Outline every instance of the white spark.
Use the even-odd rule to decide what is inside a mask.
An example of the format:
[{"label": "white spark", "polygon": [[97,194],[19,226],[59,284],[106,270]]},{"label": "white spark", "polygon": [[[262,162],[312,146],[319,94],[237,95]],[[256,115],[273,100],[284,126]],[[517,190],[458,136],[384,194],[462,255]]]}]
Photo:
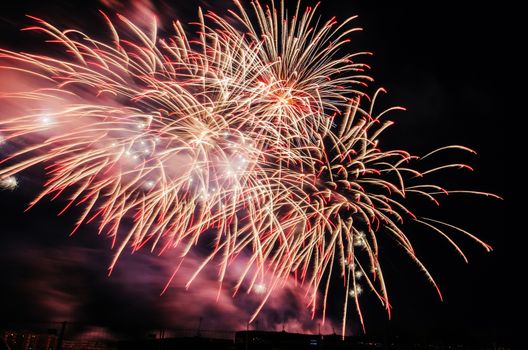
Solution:
[{"label": "white spark", "polygon": [[18,180],[13,176],[10,176],[0,179],[0,187],[1,189],[10,190],[15,190],[18,186]]},{"label": "white spark", "polygon": [[356,285],[355,287],[355,291],[354,289],[351,289],[349,292],[350,297],[355,298],[357,296],[361,295],[363,291],[363,289],[360,285]]},{"label": "white spark", "polygon": [[258,283],[254,285],[254,289],[255,293],[260,294],[262,294],[266,292],[266,285],[263,283]]}]

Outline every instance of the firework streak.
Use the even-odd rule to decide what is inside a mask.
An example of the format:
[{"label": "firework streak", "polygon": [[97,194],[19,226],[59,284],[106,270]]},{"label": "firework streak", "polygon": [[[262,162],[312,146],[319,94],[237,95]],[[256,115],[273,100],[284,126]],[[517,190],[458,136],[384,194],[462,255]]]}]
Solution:
[{"label": "firework streak", "polygon": [[[262,302],[253,315],[254,319],[272,292],[292,276],[306,288],[308,304],[314,316],[320,308],[324,319],[332,276],[341,276],[344,287],[343,334],[348,308],[355,307],[363,324],[359,296],[363,288],[372,291],[390,313],[390,305],[379,260],[378,235],[389,235],[402,247],[436,287],[434,280],[414,253],[413,247],[401,228],[404,220],[414,221],[444,236],[465,259],[460,249],[444,230],[464,233],[489,250],[489,246],[471,234],[447,223],[417,216],[405,204],[405,197],[417,195],[436,202],[439,196],[457,192],[491,195],[472,191],[450,191],[421,181],[430,173],[453,168],[470,168],[463,164],[449,164],[419,172],[413,166],[419,159],[402,150],[382,150],[377,143],[383,131],[393,123],[384,118],[393,108],[377,113],[373,107],[380,90],[369,97],[364,91],[371,78],[365,73],[369,66],[357,61],[367,53],[344,53],[349,34],[360,29],[351,27],[352,17],[340,25],[333,19],[319,24],[316,8],[296,9],[289,18],[282,3],[264,7],[255,2],[250,12],[235,0],[237,9],[224,18],[214,13],[200,14],[196,33],[191,41],[178,21],[174,22],[174,36],[158,39],[156,21],[144,31],[122,16],[112,20],[102,12],[110,37],[105,41],[96,40],[77,30],[60,30],[43,20],[31,17],[37,25],[25,29],[44,33],[52,43],[66,49],[57,56],[21,53],[0,49],[0,69],[34,81],[34,87],[0,94],[4,103],[20,106],[18,112],[0,115],[3,154],[0,166],[1,187],[16,188],[16,175],[31,167],[44,166],[48,176],[42,190],[29,205],[29,209],[45,197],[67,199],[63,212],[74,205],[84,208],[73,232],[83,223],[98,225],[98,231],[112,237],[115,253],[110,271],[127,246],[135,251],[146,245],[160,253],[169,249],[180,248],[182,259],[204,239],[209,250],[187,287],[207,264],[217,264],[220,287],[234,260],[241,255],[248,258],[233,289],[262,294]],[[438,151],[473,151],[461,146],[447,146],[421,158],[434,157]]]}]

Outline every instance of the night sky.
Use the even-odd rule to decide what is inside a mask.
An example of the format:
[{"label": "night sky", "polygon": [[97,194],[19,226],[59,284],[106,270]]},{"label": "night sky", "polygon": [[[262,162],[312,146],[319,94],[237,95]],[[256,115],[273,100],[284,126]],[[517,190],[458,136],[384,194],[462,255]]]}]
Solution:
[{"label": "night sky", "polygon": [[[374,56],[363,59],[372,66],[371,75],[376,79],[371,88],[382,86],[389,91],[380,101],[380,106],[402,105],[408,110],[391,115],[396,123],[381,141],[384,148],[402,148],[420,156],[442,145],[461,144],[477,150],[478,156],[460,154],[444,160],[468,162],[476,172],[452,172],[436,179],[447,187],[468,188],[495,193],[506,199],[502,201],[482,197],[452,196],[439,208],[420,203],[420,212],[466,228],[493,246],[494,251],[489,253],[462,235],[452,234],[468,254],[470,264],[466,265],[445,240],[430,231],[411,225],[406,229],[419,256],[435,277],[444,295],[442,303],[419,270],[390,240],[381,238],[382,260],[393,307],[392,320],[388,321],[382,306],[368,292],[362,296],[368,335],[458,336],[473,338],[509,339],[513,332],[513,316],[517,301],[513,294],[513,231],[506,229],[506,210],[511,191],[506,188],[506,113],[504,107],[509,103],[504,83],[496,72],[505,62],[509,51],[502,39],[507,35],[504,16],[497,8],[483,4],[461,7],[458,1],[428,2],[338,1],[322,0],[321,13],[324,19],[336,15],[340,21],[351,15],[360,15],[356,23],[365,30],[353,35],[349,50],[374,52]],[[0,320],[5,321],[34,321],[69,320],[106,326],[130,324],[194,328],[202,316],[205,328],[235,330],[243,328],[255,301],[245,296],[231,300],[227,292],[216,304],[215,271],[207,272],[186,292],[180,280],[163,296],[158,296],[174,266],[170,253],[159,258],[147,251],[125,256],[110,278],[106,272],[112,255],[107,237],[98,237],[93,227],[86,225],[72,237],[68,236],[76,216],[75,210],[64,216],[55,216],[62,204],[44,201],[27,213],[22,212],[42,181],[43,171],[38,169],[22,175],[17,191],[0,191],[2,226],[0,238]],[[159,19],[166,22],[175,16],[185,22],[193,21],[198,4],[222,14],[228,2],[186,0],[120,6],[117,1],[100,2],[83,1],[81,5],[71,1],[12,1],[0,14],[0,46],[14,50],[50,52],[40,36],[18,30],[32,22],[23,15],[32,14],[64,27],[73,26],[98,37],[106,33],[96,10],[112,8],[126,15],[147,9],[167,15]],[[317,320],[311,322],[299,291],[289,285],[268,304],[259,318],[260,328],[281,329],[283,321],[290,331],[316,331]],[[330,298],[331,317],[338,330],[341,294],[336,291]],[[357,322],[352,322],[351,331],[358,332]]]}]

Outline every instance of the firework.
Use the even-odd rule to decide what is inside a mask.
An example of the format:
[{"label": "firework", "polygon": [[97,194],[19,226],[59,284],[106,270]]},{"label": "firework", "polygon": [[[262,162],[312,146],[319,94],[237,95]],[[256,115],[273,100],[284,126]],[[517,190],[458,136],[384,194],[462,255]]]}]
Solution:
[{"label": "firework", "polygon": [[[372,291],[390,313],[390,303],[379,261],[378,234],[390,234],[417,264],[436,287],[435,282],[416,255],[400,224],[412,220],[442,235],[466,258],[445,230],[462,232],[490,251],[490,247],[467,231],[437,220],[417,216],[405,204],[406,196],[417,195],[436,202],[447,193],[490,194],[471,191],[451,191],[421,181],[427,174],[452,168],[470,168],[463,164],[448,164],[419,173],[414,165],[419,159],[402,150],[383,150],[377,141],[390,124],[385,115],[398,107],[375,113],[375,101],[381,90],[369,97],[366,91],[371,80],[361,59],[366,53],[347,54],[344,49],[350,33],[360,29],[352,27],[353,17],[339,25],[334,18],[322,24],[314,20],[317,7],[302,10],[299,4],[290,18],[282,2],[264,7],[254,2],[251,12],[235,1],[237,9],[224,18],[212,12],[199,13],[196,35],[188,36],[179,22],[174,22],[174,36],[158,39],[156,21],[145,31],[121,15],[115,21],[102,12],[110,36],[107,41],[96,40],[78,30],[62,30],[33,16],[36,25],[25,29],[43,33],[66,50],[62,58],[0,49],[1,69],[25,76],[35,88],[1,93],[0,98],[20,108],[0,118],[0,132],[5,148],[0,165],[0,187],[13,189],[18,185],[14,176],[33,167],[44,167],[48,175],[42,190],[30,204],[29,208],[46,197],[67,200],[61,214],[74,205],[84,207],[72,234],[82,223],[97,225],[98,232],[110,235],[115,253],[110,272],[127,246],[134,251],[146,246],[159,252],[179,248],[183,259],[204,239],[210,249],[188,284],[209,264],[217,263],[220,286],[237,256],[247,256],[247,263],[234,287],[234,295],[243,287],[263,297],[254,319],[271,294],[292,276],[308,289],[309,306],[314,314],[322,306],[323,319],[332,276],[342,276],[344,287],[343,334],[349,306],[353,304],[362,320],[359,295],[366,290]],[[433,157],[438,151],[459,150],[473,152],[462,146],[447,146],[421,158]]]}]

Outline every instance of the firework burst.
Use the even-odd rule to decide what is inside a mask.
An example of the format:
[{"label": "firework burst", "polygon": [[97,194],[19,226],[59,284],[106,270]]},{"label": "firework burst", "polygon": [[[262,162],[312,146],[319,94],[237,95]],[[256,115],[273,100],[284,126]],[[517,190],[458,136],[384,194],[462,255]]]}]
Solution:
[{"label": "firework burst", "polygon": [[[321,25],[314,17],[318,6],[302,11],[299,4],[289,18],[283,2],[264,7],[255,2],[250,12],[235,0],[238,9],[225,18],[213,13],[199,13],[196,35],[190,39],[179,22],[174,22],[174,36],[158,39],[155,20],[149,30],[143,30],[121,15],[115,22],[102,12],[110,37],[106,42],[97,40],[77,30],[62,30],[33,16],[36,25],[25,29],[41,32],[66,49],[62,58],[0,49],[1,68],[30,78],[35,88],[1,93],[0,98],[20,108],[0,119],[1,144],[9,144],[0,163],[0,187],[14,189],[17,185],[16,175],[34,166],[44,166],[48,176],[41,191],[30,204],[29,208],[46,197],[68,200],[61,214],[74,205],[84,208],[73,231],[84,223],[92,223],[112,238],[115,254],[110,271],[128,245],[135,251],[146,245],[152,250],[181,249],[183,260],[200,240],[206,240],[210,250],[188,284],[210,263],[218,264],[220,286],[233,262],[241,254],[248,258],[233,291],[235,295],[243,285],[263,297],[254,319],[273,291],[293,276],[307,288],[309,305],[314,315],[322,305],[323,319],[332,276],[340,275],[344,285],[343,334],[349,306],[354,305],[362,321],[359,295],[366,290],[372,291],[390,313],[389,299],[384,281],[377,238],[381,232],[391,235],[417,264],[436,287],[435,282],[415,254],[412,245],[401,228],[404,220],[415,221],[445,237],[465,259],[463,252],[444,230],[463,232],[490,251],[490,247],[466,231],[443,222],[418,216],[405,205],[405,197],[415,194],[437,203],[439,196],[456,192],[490,195],[472,191],[451,191],[421,181],[430,173],[452,168],[469,168],[463,164],[448,164],[419,173],[413,165],[419,159],[402,150],[383,150],[377,140],[392,123],[384,118],[395,108],[375,113],[375,101],[381,90],[369,97],[366,92],[368,66],[359,61],[366,53],[347,54],[344,48],[354,28],[352,18],[339,25],[334,18]],[[452,149],[473,152],[462,146],[449,146],[425,155]]]}]

